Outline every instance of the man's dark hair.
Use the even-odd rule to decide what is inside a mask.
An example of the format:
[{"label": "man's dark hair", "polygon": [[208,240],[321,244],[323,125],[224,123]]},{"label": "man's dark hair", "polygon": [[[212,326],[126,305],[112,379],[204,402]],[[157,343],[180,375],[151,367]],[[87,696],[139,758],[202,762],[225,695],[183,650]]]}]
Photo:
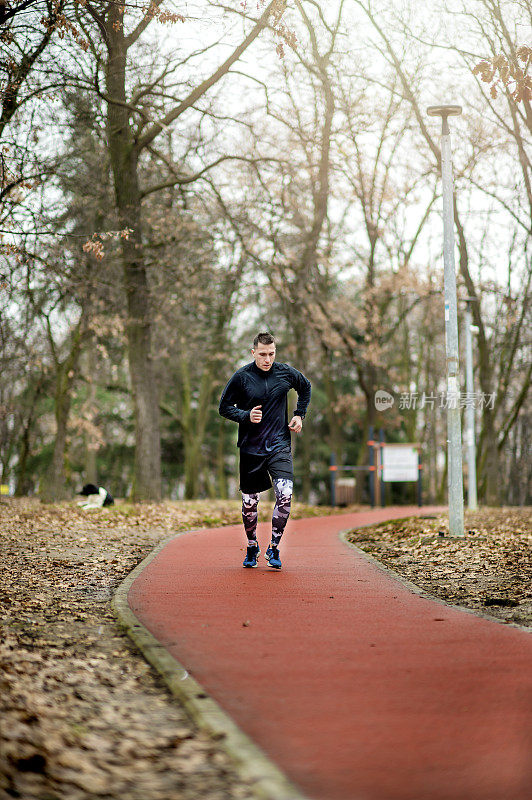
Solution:
[{"label": "man's dark hair", "polygon": [[261,333],[257,334],[253,341],[253,346],[255,350],[259,343],[264,344],[275,344],[275,339],[270,333],[266,332]]}]

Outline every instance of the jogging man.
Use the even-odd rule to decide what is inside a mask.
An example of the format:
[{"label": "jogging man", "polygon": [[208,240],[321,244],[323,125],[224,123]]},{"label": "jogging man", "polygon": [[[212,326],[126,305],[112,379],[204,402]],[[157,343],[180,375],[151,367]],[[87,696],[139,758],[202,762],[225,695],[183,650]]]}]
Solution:
[{"label": "jogging man", "polygon": [[[256,535],[259,493],[270,489],[273,483],[276,499],[272,517],[272,539],[265,555],[270,567],[281,570],[279,544],[289,516],[293,489],[293,471],[290,430],[299,434],[310,399],[312,385],[304,375],[289,365],[275,362],[276,347],[274,337],[268,333],[260,333],[255,337],[252,350],[253,362],[241,368],[232,376],[221,396],[219,412],[222,416],[239,423],[238,446],[240,450],[240,487],[242,494],[242,516],[248,544],[244,567],[256,567],[260,550]],[[292,419],[288,424],[287,395],[291,387],[297,391],[298,401]]]}]

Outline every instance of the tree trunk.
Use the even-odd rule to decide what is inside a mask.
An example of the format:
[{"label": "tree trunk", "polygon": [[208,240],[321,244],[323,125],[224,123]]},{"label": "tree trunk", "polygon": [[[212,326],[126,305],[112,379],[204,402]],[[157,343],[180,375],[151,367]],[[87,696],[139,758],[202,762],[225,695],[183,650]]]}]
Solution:
[{"label": "tree trunk", "polygon": [[496,506],[500,505],[501,480],[499,469],[499,456],[497,432],[495,426],[494,411],[485,407],[483,410],[483,429],[481,433],[482,452],[479,461],[479,472],[483,477],[483,482],[481,485],[484,502],[489,506]]},{"label": "tree trunk", "polygon": [[138,153],[133,141],[128,109],[126,105],[126,49],[119,5],[115,7],[117,30],[110,26],[108,45],[109,53],[106,75],[107,90],[109,97],[107,108],[107,130],[117,209],[120,229],[129,229],[133,232],[122,243],[123,274],[127,301],[128,318],[127,323],[128,355],[135,423],[136,444],[133,489],[133,499],[157,501],[161,499],[161,458],[158,395],[151,353],[152,326],[148,280],[143,258],[141,226],[141,202],[138,178]]},{"label": "tree trunk", "polygon": [[[94,340],[93,336],[87,343],[86,351],[87,355],[87,366],[88,394],[87,403],[91,420],[94,424],[94,410],[96,407],[96,383],[95,379],[96,367]],[[92,437],[87,430],[84,434],[85,452],[85,481],[98,486],[97,462],[96,457],[96,445]]]},{"label": "tree trunk", "polygon": [[[369,364],[364,368],[357,366],[357,372],[361,388],[364,395],[366,406],[366,411],[362,428],[362,439],[356,461],[356,466],[362,466],[368,464],[369,460],[369,452],[367,443],[369,440],[369,432],[372,425],[374,432],[373,440],[378,440],[377,421],[377,413],[375,405],[375,396],[377,381],[377,370],[373,365]],[[355,503],[362,504],[364,497],[364,488],[365,476],[363,471],[357,471],[355,489]],[[380,479],[376,471],[375,473],[375,480]]]},{"label": "tree trunk", "polygon": [[310,468],[312,457],[311,440],[307,431],[307,434],[300,443],[301,462],[303,468],[301,478],[302,482],[301,501],[308,504],[310,499],[311,483],[311,479]]},{"label": "tree trunk", "polygon": [[[71,393],[73,382],[73,371],[77,357],[77,352],[71,352],[69,358],[58,367],[55,395],[55,408],[56,432],[52,460],[42,479],[40,489],[40,497],[43,502],[54,502],[64,500],[67,496],[65,476],[65,455],[67,439],[67,429],[71,403]],[[79,343],[75,342],[74,349],[79,349]]]},{"label": "tree trunk", "polygon": [[198,497],[199,475],[199,446],[193,429],[186,431],[184,439],[184,460],[185,482],[185,499],[194,499]]},{"label": "tree trunk", "polygon": [[23,427],[23,431],[20,442],[18,462],[16,470],[16,479],[15,496],[25,496],[31,488],[27,477],[27,463],[30,452],[30,446],[31,434],[35,417],[35,413],[38,400],[43,391],[44,377],[41,375],[35,386],[28,415]]},{"label": "tree trunk", "polygon": [[217,451],[217,480],[218,496],[222,499],[227,499],[228,495],[227,482],[225,470],[225,427],[221,420],[218,424]]},{"label": "tree trunk", "polygon": [[427,444],[428,448],[428,452],[427,456],[424,460],[425,482],[428,492],[427,502],[435,505],[437,496],[437,445],[438,441],[435,416],[433,422],[427,424],[430,426]]},{"label": "tree trunk", "polygon": [[66,499],[67,494],[64,470],[68,420],[71,402],[70,392],[71,384],[66,379],[66,375],[62,374],[58,377],[55,399],[56,434],[52,459],[51,463],[43,477],[40,492],[42,502],[56,502]]},{"label": "tree trunk", "polygon": [[327,399],[325,411],[328,423],[329,431],[329,444],[332,453],[335,456],[336,464],[341,464],[342,457],[343,453],[342,446],[343,433],[336,412],[335,408],[337,401],[337,394],[335,382],[334,370],[331,361],[331,352],[328,348],[323,347],[324,358],[323,359],[322,378]]},{"label": "tree trunk", "polygon": [[[211,364],[207,362],[203,371],[196,407],[193,407],[192,387],[187,356],[186,339],[181,340],[182,351],[180,361],[181,390],[180,397],[180,422],[183,433],[184,455],[185,499],[193,499],[198,496],[202,467],[202,450],[209,413],[214,383]],[[207,475],[204,480],[205,485],[212,485]]]},{"label": "tree trunk", "polygon": [[8,436],[8,444],[6,448],[3,456],[2,461],[0,472],[0,484],[6,483],[9,472],[9,466],[13,452],[15,448],[16,439],[14,431],[10,434],[6,434],[6,439]]},{"label": "tree trunk", "polygon": [[131,247],[124,247],[124,274],[126,282],[128,299],[128,323],[127,328],[129,365],[134,409],[136,441],[133,498],[143,501],[157,501],[161,499],[161,458],[158,395],[151,354],[151,324],[148,303],[148,291],[146,271],[142,263],[135,263],[136,259]]},{"label": "tree trunk", "polygon": [[[304,421],[302,433],[297,436],[294,450],[298,452],[301,468],[301,480],[302,484],[301,495],[301,500],[307,504],[309,501],[311,486],[310,464],[312,456],[311,451],[311,441],[308,432],[305,431],[305,423]],[[293,327],[294,334],[294,338],[296,345],[296,368],[304,371],[304,366],[308,361],[308,349],[306,341],[306,325],[303,317],[298,314],[295,319]],[[295,409],[295,404],[293,408],[288,408],[288,419],[290,420]]]},{"label": "tree trunk", "polygon": [[21,446],[19,452],[19,459],[16,472],[16,479],[15,496],[19,497],[27,494],[29,490],[27,475],[27,462],[30,450],[30,437],[33,419],[30,417],[25,426],[23,432],[21,439]]},{"label": "tree trunk", "polygon": [[67,357],[61,363],[57,358],[56,349],[53,343],[50,327],[48,328],[56,365],[55,413],[56,423],[56,435],[51,463],[42,479],[39,493],[43,502],[53,502],[63,500],[67,495],[65,468],[65,455],[67,440],[67,429],[71,403],[71,394],[77,371],[85,321],[85,315],[83,311],[73,333],[70,351]]}]

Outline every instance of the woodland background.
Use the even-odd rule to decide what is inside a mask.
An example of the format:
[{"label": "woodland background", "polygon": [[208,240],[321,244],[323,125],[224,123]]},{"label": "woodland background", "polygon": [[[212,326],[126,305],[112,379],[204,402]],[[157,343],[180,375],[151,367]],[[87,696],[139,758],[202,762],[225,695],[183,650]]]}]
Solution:
[{"label": "woodland background", "polygon": [[[428,104],[460,102],[464,115],[452,120],[460,331],[466,297],[473,297],[475,390],[494,401],[476,405],[479,497],[484,504],[530,504],[531,255],[532,7],[530,0],[458,0],[417,2],[394,0],[133,2],[69,0],[0,0],[0,481],[18,495],[38,495],[45,501],[63,500],[89,481],[105,485],[114,495],[146,500],[227,496],[235,492],[236,428],[217,414],[218,396],[233,371],[248,360],[253,335],[270,329],[278,339],[278,360],[292,363],[313,381],[313,398],[302,436],[296,442],[296,492],[305,501],[328,503],[328,465],[331,452],[339,464],[366,464],[369,426],[383,428],[386,440],[423,443],[425,500],[440,502],[446,497],[446,409],[420,404],[422,393],[437,394],[445,389],[445,362],[439,121],[425,115]],[[419,393],[415,408],[375,410],[376,390]],[[413,485],[394,485],[392,501],[413,501]],[[365,480],[358,481],[359,500],[368,500]]]}]

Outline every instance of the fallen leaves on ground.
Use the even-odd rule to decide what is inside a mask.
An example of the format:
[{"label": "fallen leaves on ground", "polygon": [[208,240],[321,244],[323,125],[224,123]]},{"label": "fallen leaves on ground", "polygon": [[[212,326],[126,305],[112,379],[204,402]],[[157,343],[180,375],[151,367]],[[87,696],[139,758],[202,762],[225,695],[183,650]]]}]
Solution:
[{"label": "fallen leaves on ground", "polygon": [[484,507],[475,512],[465,511],[465,535],[461,537],[449,537],[448,515],[432,517],[413,517],[355,530],[349,534],[350,541],[430,594],[451,603],[493,616],[508,623],[532,627],[532,509],[511,507],[497,508]]},{"label": "fallen leaves on ground", "polygon": [[[155,504],[118,503],[112,508],[84,512],[74,503],[43,506],[37,500],[0,501],[0,537],[1,547],[0,616],[3,632],[0,648],[0,796],[39,800],[85,800],[89,798],[126,798],[130,800],[250,800],[251,788],[236,774],[228,757],[216,743],[198,731],[118,626],[111,611],[110,600],[120,581],[163,539],[180,530],[240,523],[240,505],[234,501],[197,501]],[[403,520],[353,532],[353,541],[427,591],[448,601],[487,611],[509,621],[531,624],[530,509],[482,509],[477,515],[466,514],[466,527],[472,530],[462,541],[438,536],[438,530],[447,530],[446,517]],[[293,517],[313,516],[333,511],[294,503]],[[273,504],[261,502],[260,518],[267,521]],[[491,598],[514,602],[518,605],[485,605]]]},{"label": "fallen leaves on ground", "polygon": [[[198,731],[118,626],[109,603],[116,587],[159,542],[177,531],[242,522],[237,501],[196,501],[154,504],[117,503],[114,507],[85,511],[74,502],[46,506],[35,500],[0,500],[0,541],[1,545],[0,618],[3,633],[0,645],[0,798],[19,797],[29,800],[81,800],[88,798],[126,798],[132,800],[247,800],[253,796],[248,785],[237,776],[227,755],[214,741]],[[293,517],[311,516],[331,511],[295,503]],[[261,502],[260,519],[267,520],[271,514],[272,502]]]}]

